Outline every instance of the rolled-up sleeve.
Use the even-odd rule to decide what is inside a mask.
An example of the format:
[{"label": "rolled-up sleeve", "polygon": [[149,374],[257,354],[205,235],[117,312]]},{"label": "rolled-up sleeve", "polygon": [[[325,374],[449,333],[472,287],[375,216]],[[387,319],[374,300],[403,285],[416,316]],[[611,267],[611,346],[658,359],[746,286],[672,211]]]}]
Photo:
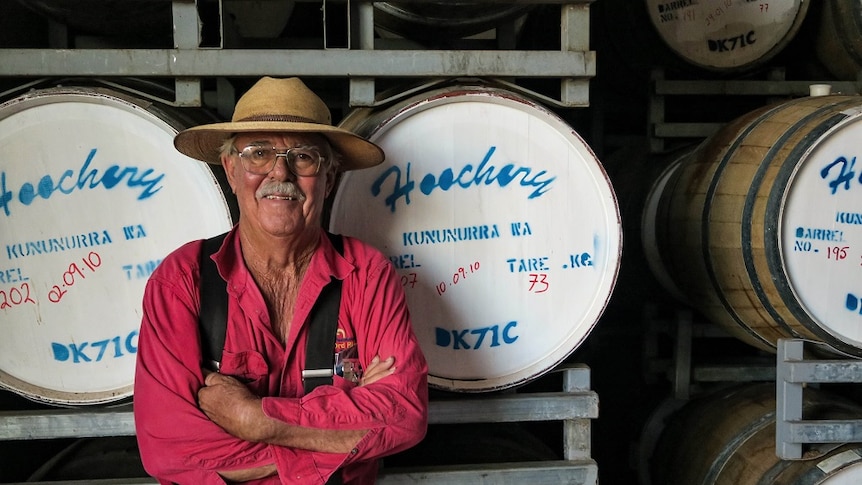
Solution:
[{"label": "rolled-up sleeve", "polygon": [[[164,483],[220,484],[225,483],[215,471],[246,468],[274,462],[270,448],[266,445],[251,443],[232,437],[206,417],[197,405],[197,391],[202,385],[202,375],[197,328],[197,304],[191,302],[196,271],[170,271],[171,261],[167,260],[148,281],[143,300],[143,315],[140,333],[135,377],[134,412],[136,431],[142,461],[147,472]],[[165,274],[184,275],[180,277],[164,278]]]},{"label": "rolled-up sleeve", "polygon": [[[266,415],[290,425],[327,430],[369,430],[349,453],[330,453],[238,440],[213,422],[197,407],[197,393],[203,384],[198,324],[199,304],[198,257],[201,242],[189,243],[167,257],[150,277],[145,290],[137,361],[134,401],[135,422],[142,462],[147,472],[164,483],[198,484],[225,483],[216,471],[247,469],[275,463],[279,476],[249,483],[323,484],[330,475],[341,469],[346,484],[373,484],[377,459],[410,448],[424,437],[427,427],[427,365],[412,329],[404,291],[394,267],[378,251],[358,241],[346,239],[346,259],[335,255],[333,248],[326,248],[327,256],[314,259],[309,270],[320,283],[336,273],[343,278],[339,328],[352,329],[362,366],[366,369],[375,356],[395,358],[396,371],[372,384],[360,386],[341,380],[303,395],[300,372],[305,359],[305,334],[298,333],[286,348],[272,335],[262,299],[257,291],[240,291],[251,279],[243,265],[230,263],[229,256],[240,255],[238,241],[228,238],[225,248],[215,256],[230,283],[229,324],[222,369],[227,363],[227,355],[260,355],[260,370],[248,360],[245,370],[260,377],[254,384]],[[314,293],[299,298],[309,306],[315,302]],[[308,317],[301,314],[294,316],[299,322]]]}]

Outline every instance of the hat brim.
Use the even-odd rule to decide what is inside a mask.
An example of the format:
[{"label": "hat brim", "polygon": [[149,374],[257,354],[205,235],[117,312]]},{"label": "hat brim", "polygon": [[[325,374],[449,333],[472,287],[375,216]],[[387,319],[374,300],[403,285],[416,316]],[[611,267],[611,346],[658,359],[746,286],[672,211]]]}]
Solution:
[{"label": "hat brim", "polygon": [[220,148],[225,139],[235,133],[260,132],[287,132],[318,133],[326,137],[332,145],[342,156],[341,170],[346,171],[372,167],[381,163],[385,157],[383,150],[375,144],[351,132],[335,126],[313,123],[274,121],[252,121],[250,122],[226,122],[197,126],[182,131],[175,136],[174,145],[178,151],[190,157],[212,164],[221,164],[220,155]]}]

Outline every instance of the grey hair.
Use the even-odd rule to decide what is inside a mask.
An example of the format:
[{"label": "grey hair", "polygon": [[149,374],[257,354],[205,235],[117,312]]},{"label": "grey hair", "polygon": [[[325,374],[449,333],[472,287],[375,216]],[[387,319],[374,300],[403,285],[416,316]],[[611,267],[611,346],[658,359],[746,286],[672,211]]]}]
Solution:
[{"label": "grey hair", "polygon": [[224,140],[219,148],[220,156],[229,156],[238,153],[235,147],[236,135],[232,135]]}]

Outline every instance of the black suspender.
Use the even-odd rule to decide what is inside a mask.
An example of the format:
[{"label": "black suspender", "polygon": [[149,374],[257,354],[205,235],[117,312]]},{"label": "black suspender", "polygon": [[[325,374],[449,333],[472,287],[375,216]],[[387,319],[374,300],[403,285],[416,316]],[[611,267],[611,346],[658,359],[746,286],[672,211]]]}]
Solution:
[{"label": "black suspender", "polygon": [[220,247],[227,233],[204,240],[200,256],[200,304],[199,323],[201,338],[201,347],[204,366],[212,370],[218,371],[222,356],[222,352],[225,340],[227,317],[227,299],[226,281],[219,275],[214,261],[210,258]]},{"label": "black suspender", "polygon": [[[302,374],[305,392],[309,393],[316,387],[320,385],[332,384],[334,367],[334,352],[337,329],[337,324],[341,295],[342,282],[333,276],[329,283],[321,290],[321,294],[312,309],[309,330],[309,336],[306,346],[306,364]],[[339,254],[343,254],[343,241],[341,237],[327,233]]]},{"label": "black suspender", "polygon": [[[226,235],[222,234],[204,241],[200,257],[200,310],[199,321],[203,361],[207,367],[217,371],[220,363],[226,333],[228,300],[225,282],[218,273],[216,266],[210,256],[219,249]],[[334,351],[341,294],[341,281],[333,277],[322,291],[320,296],[312,309],[309,330],[309,336],[306,347],[306,363],[303,377],[306,394],[317,386],[332,383]],[[339,254],[343,254],[343,237],[326,232]]]},{"label": "black suspender", "polygon": [[[226,333],[228,301],[226,283],[218,273],[215,263],[210,256],[220,248],[227,233],[204,240],[200,256],[200,308],[199,320],[202,355],[205,366],[215,370],[219,370]],[[337,332],[337,319],[340,305],[342,282],[335,277],[322,289],[321,294],[311,311],[311,319],[309,327],[309,336],[306,347],[306,364],[303,373],[304,390],[309,394],[315,387],[333,383],[335,341]],[[343,237],[327,232],[328,237],[339,254],[343,255]],[[337,471],[328,478],[327,485],[342,485],[341,471]]]}]

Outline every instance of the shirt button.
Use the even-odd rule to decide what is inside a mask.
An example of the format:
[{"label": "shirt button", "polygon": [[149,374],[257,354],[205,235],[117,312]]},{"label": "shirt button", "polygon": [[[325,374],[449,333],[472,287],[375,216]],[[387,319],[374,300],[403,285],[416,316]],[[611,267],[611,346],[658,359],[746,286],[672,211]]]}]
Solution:
[{"label": "shirt button", "polygon": [[350,452],[351,455],[353,455],[357,454],[359,450],[357,448],[353,448]]}]

